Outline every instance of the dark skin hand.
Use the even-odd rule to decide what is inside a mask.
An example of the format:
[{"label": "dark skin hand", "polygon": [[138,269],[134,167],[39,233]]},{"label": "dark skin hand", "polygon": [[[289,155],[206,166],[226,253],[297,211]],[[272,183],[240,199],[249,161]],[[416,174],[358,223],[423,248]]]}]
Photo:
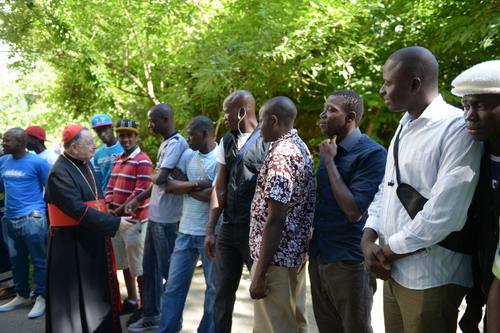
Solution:
[{"label": "dark skin hand", "polygon": [[362,217],[362,215],[354,199],[353,194],[348,186],[344,182],[335,164],[334,160],[337,154],[338,147],[336,141],[336,136],[331,137],[333,138],[323,140],[319,146],[320,153],[323,158],[330,182],[332,191],[338,204],[351,223],[356,223],[360,221]]},{"label": "dark skin hand", "polygon": [[279,246],[282,236],[286,218],[288,205],[271,199],[268,199],[268,214],[262,234],[262,239],[259,259],[256,264],[249,290],[252,299],[260,299],[264,298],[268,295],[268,291],[266,277],[267,272],[271,264],[273,258]]},{"label": "dark skin hand", "polygon": [[178,168],[174,168],[171,173],[171,177],[175,180],[182,181],[188,181],[188,179],[186,175]]},{"label": "dark skin hand", "polygon": [[390,263],[392,263],[396,260],[415,254],[420,252],[424,250],[425,249],[421,249],[413,252],[402,254],[398,254],[393,252],[388,244],[382,248],[382,250],[384,255]]},{"label": "dark skin hand", "polygon": [[389,260],[385,256],[383,252],[381,247],[374,242],[378,239],[378,235],[374,230],[370,228],[366,228],[363,233],[361,244],[361,248],[364,255],[365,264],[374,276],[379,279],[386,280],[390,278],[391,264]]},{"label": "dark skin hand", "polygon": [[397,260],[423,251],[423,249],[404,254],[397,254],[392,251],[389,245],[386,245],[382,248],[374,242],[378,239],[378,235],[372,228],[366,228],[363,233],[362,239],[360,244],[364,255],[365,263],[374,276],[383,280],[387,280],[390,276],[391,267],[393,262]]},{"label": "dark skin hand", "polygon": [[171,175],[173,179],[169,180],[165,186],[165,191],[169,193],[178,194],[187,194],[195,199],[206,202],[210,202],[210,196],[212,188],[212,180],[203,180],[189,181],[187,177],[181,170],[176,168],[172,171]]},{"label": "dark skin hand", "polygon": [[125,213],[130,215],[134,214],[137,209],[139,205],[139,203],[143,201],[151,196],[152,188],[151,186],[149,189],[141,193],[137,196],[125,204],[125,205],[124,209]]},{"label": "dark skin hand", "polygon": [[214,234],[215,226],[225,206],[227,194],[227,186],[229,177],[227,168],[225,165],[218,163],[218,171],[215,185],[211,193],[210,204],[210,212],[208,224],[206,230],[204,244],[204,251],[205,255],[209,260],[214,261],[216,260],[216,250],[215,252],[216,237]]}]

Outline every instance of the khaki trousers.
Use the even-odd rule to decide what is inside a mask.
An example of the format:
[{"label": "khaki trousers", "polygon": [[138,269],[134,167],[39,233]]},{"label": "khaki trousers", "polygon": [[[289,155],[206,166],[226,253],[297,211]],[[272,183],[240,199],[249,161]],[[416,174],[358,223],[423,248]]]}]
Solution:
[{"label": "khaki trousers", "polygon": [[460,304],[466,293],[467,288],[462,286],[451,284],[423,290],[415,290],[406,288],[400,285],[391,278],[384,282],[384,316],[386,333],[456,333],[457,327],[457,320]]},{"label": "khaki trousers", "polygon": [[[304,333],[308,332],[308,327],[306,309],[306,263],[298,267],[292,268],[275,266],[271,265],[266,276],[266,280],[269,293],[264,299],[254,300],[254,333],[290,333],[297,332]],[[253,267],[257,267],[255,261]]]}]

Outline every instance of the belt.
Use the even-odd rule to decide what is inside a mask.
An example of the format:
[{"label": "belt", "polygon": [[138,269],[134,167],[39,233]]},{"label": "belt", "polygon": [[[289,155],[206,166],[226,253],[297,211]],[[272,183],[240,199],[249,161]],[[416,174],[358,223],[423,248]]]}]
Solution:
[{"label": "belt", "polygon": [[32,217],[36,214],[33,212],[25,216],[14,218],[8,218],[11,220],[20,220],[28,217]]},{"label": "belt", "polygon": [[[55,204],[49,203],[48,208],[50,224],[53,227],[78,226],[85,215],[87,211],[87,209],[83,214],[78,221],[72,218],[66,214],[59,208]],[[105,209],[106,205],[105,199],[100,199],[96,201],[90,201],[84,202],[85,205],[96,210],[103,212],[102,209]],[[100,207],[103,206],[103,208]]]}]

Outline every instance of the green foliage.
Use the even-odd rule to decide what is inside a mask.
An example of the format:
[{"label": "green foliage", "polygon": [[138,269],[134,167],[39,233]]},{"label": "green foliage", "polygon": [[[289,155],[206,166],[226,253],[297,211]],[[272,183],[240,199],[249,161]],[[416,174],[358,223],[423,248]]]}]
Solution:
[{"label": "green foliage", "polygon": [[[33,117],[19,117],[35,121],[43,121],[55,133],[67,122],[87,122],[93,114],[107,112],[115,119],[126,117],[138,120],[145,150],[154,158],[159,139],[149,136],[146,114],[151,106],[162,101],[171,104],[176,112],[177,128],[183,131],[192,116],[203,114],[217,122],[219,138],[225,131],[222,125],[222,102],[229,93],[237,89],[246,89],[254,94],[260,107],[266,99],[279,95],[288,96],[296,102],[299,112],[296,127],[312,149],[322,140],[316,123],[325,99],[333,90],[352,89],[361,94],[365,102],[365,115],[361,125],[362,130],[387,146],[401,114],[389,113],[378,93],[382,80],[381,70],[388,55],[402,47],[416,45],[428,46],[436,55],[441,65],[441,91],[447,100],[459,103],[449,92],[452,79],[462,71],[473,64],[498,57],[500,45],[500,7],[495,0],[418,0],[410,2],[401,0],[297,0],[293,1],[227,0],[154,0],[144,1],[122,0],[21,0],[0,2],[0,37],[17,57],[14,66],[23,76],[42,67],[51,73],[41,77],[24,76],[17,95],[5,92],[0,95],[3,122],[11,124],[17,118],[3,115],[14,107],[20,115],[26,110],[37,111]],[[37,92],[35,103],[13,107],[28,92]]]}]

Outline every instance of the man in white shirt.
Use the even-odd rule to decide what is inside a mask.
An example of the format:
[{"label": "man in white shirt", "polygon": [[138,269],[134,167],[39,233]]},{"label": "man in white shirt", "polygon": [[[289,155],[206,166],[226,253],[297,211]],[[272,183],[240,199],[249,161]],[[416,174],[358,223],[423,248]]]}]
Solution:
[{"label": "man in white shirt", "polygon": [[[407,111],[401,120],[396,134],[390,145],[384,178],[369,210],[361,244],[366,263],[375,276],[384,280],[384,312],[386,332],[456,332],[458,309],[468,287],[472,287],[471,256],[448,249],[438,244],[453,232],[460,231],[465,224],[467,211],[472,198],[478,177],[480,154],[480,146],[472,140],[467,133],[462,111],[446,103],[438,93],[438,64],[433,54],[423,47],[409,47],[397,51],[390,56],[383,68],[384,85],[379,90],[391,111]],[[428,200],[422,208],[412,219],[402,204],[396,192],[401,183],[407,183]],[[396,174],[395,156],[399,170],[399,178]],[[374,243],[379,237],[379,245]]]},{"label": "man in white shirt", "polygon": [[25,131],[28,135],[27,149],[33,151],[40,157],[44,159],[48,162],[51,167],[60,155],[56,153],[52,150],[45,147],[45,142],[49,140],[46,139],[46,132],[43,127],[37,126],[28,126]]}]

